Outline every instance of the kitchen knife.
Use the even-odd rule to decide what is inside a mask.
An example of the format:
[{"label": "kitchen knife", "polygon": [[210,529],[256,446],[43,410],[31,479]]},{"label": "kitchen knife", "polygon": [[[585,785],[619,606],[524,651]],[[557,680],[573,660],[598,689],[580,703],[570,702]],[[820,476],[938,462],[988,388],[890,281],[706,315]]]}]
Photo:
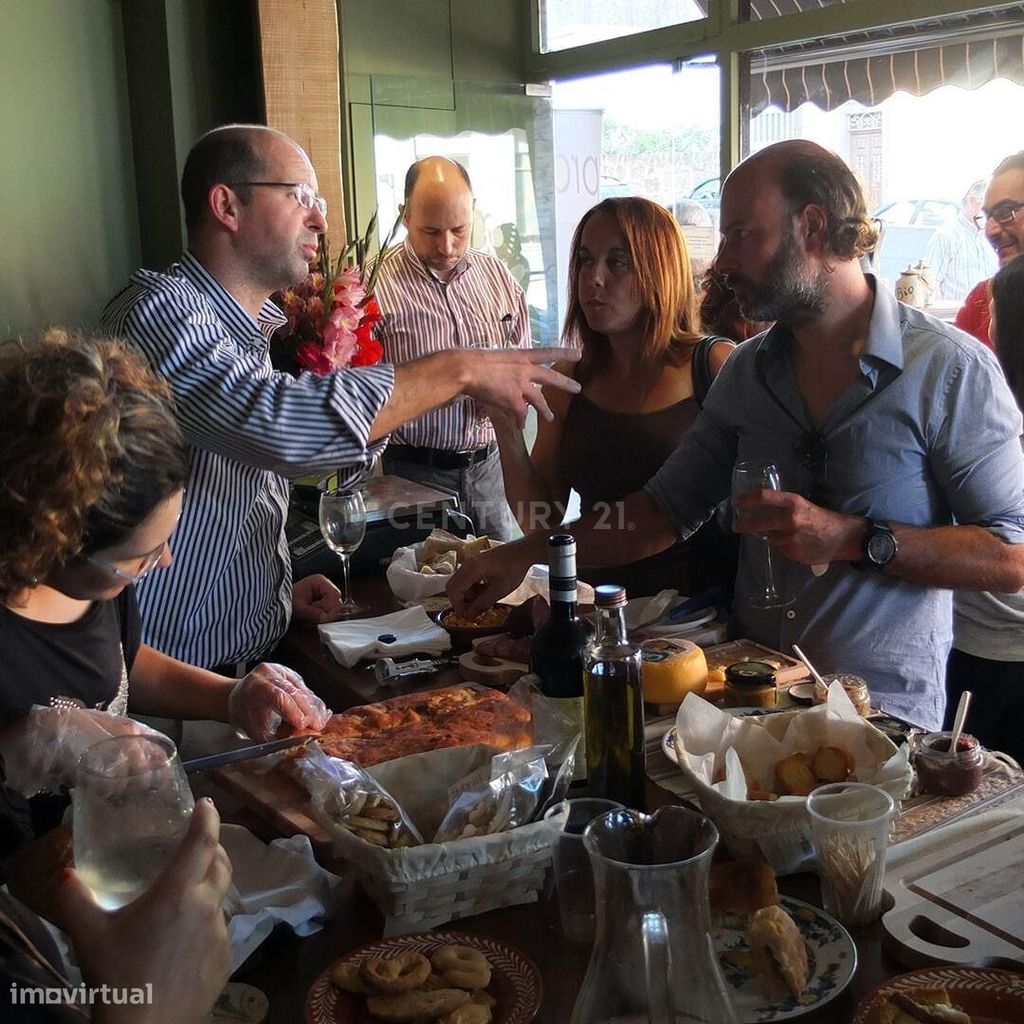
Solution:
[{"label": "kitchen knife", "polygon": [[314,737],[306,734],[274,740],[190,759],[183,762],[184,771],[188,774],[209,770],[226,765],[262,757],[268,754],[308,743]]}]

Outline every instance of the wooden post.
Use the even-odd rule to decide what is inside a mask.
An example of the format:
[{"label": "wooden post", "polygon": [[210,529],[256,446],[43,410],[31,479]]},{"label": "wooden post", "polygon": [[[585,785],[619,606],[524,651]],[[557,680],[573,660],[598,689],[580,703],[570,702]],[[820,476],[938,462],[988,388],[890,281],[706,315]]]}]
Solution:
[{"label": "wooden post", "polygon": [[328,236],[332,254],[338,254],[347,242],[341,169],[339,36],[336,0],[257,0],[261,70],[267,125],[289,135],[305,149],[316,170],[319,190],[328,200]]}]

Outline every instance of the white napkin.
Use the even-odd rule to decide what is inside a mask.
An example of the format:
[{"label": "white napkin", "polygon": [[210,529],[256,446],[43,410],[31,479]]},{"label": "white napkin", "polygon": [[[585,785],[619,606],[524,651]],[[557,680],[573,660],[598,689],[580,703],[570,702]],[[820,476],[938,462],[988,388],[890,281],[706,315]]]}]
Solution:
[{"label": "white napkin", "polygon": [[[549,571],[548,565],[538,563],[531,566],[523,580],[515,590],[505,597],[500,599],[499,603],[508,605],[517,606],[522,604],[533,596],[540,595],[550,604],[549,587],[548,583]],[[592,604],[594,600],[594,591],[592,586],[582,581],[578,581],[578,590],[577,599],[579,604]]]},{"label": "white napkin", "polygon": [[[353,667],[361,658],[400,657],[411,653],[439,654],[450,649],[451,643],[449,634],[440,626],[431,620],[420,606],[415,605],[400,611],[377,617],[325,624],[318,627],[321,639],[340,663],[346,667]],[[391,643],[381,642],[378,638],[389,633],[397,639]]]},{"label": "white napkin", "polygon": [[233,881],[237,894],[228,925],[234,969],[238,968],[270,933],[278,922],[286,922],[302,937],[322,929],[332,890],[341,879],[316,863],[308,837],[299,835],[265,844],[241,826],[221,825],[220,841],[232,861]]}]

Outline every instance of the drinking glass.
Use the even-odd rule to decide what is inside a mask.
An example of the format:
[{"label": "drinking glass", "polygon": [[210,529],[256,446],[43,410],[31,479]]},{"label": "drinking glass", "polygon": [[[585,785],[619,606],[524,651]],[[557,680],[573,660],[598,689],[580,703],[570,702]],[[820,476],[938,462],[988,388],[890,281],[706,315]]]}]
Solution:
[{"label": "drinking glass", "polygon": [[79,762],[73,796],[73,848],[76,868],[102,907],[112,910],[122,907],[139,896],[165,867],[185,833],[195,803],[173,741],[164,736],[132,735],[107,738],[89,748]]},{"label": "drinking glass", "polygon": [[[766,490],[782,490],[779,471],[773,462],[741,461],[734,466],[732,477],[732,494],[733,498],[751,491]],[[764,584],[761,589],[752,591],[749,597],[750,603],[756,607],[767,608],[778,606],[785,603],[776,586],[773,569],[771,546],[766,538],[761,536],[764,552]],[[742,511],[734,506],[735,513],[738,519],[743,515]]]},{"label": "drinking glass", "polygon": [[343,574],[341,618],[348,618],[358,614],[364,610],[351,599],[349,559],[351,554],[358,549],[364,538],[366,527],[366,510],[361,489],[336,489],[323,492],[320,498],[319,511],[319,523],[322,535],[327,545],[341,558]]}]

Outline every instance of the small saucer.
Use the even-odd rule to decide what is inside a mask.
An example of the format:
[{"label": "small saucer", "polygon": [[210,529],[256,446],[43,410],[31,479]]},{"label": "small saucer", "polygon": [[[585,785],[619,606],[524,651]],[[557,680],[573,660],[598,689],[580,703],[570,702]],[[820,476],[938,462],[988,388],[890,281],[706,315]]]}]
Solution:
[{"label": "small saucer", "polygon": [[813,699],[815,684],[810,682],[795,684],[788,689],[788,694],[790,698],[794,703],[802,705],[812,705]]}]

